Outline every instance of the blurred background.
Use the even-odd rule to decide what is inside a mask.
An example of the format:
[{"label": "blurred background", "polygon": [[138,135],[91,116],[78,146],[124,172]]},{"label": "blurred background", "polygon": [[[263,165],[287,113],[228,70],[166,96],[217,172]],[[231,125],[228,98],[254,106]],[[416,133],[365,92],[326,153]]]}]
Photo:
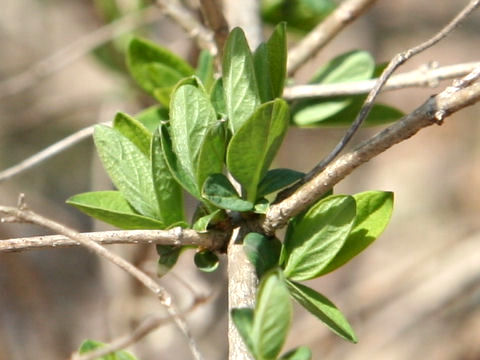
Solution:
[{"label": "blurred background", "polygon": [[[323,324],[299,308],[285,350],[299,345],[311,346],[315,359],[480,359],[480,141],[479,104],[448,118],[442,127],[432,126],[367,163],[334,188],[336,193],[354,193],[372,189],[395,191],[395,211],[386,232],[360,256],[339,271],[313,282],[309,284],[331,299],[346,314],[361,341],[354,346],[331,334]],[[114,29],[126,31],[117,37],[109,33],[108,23],[125,16],[137,24],[135,33],[145,36],[196,63],[198,49],[180,27],[163,15],[150,0],[2,0],[0,14],[0,170],[5,169],[83,127],[112,119],[117,110],[133,114],[155,101],[135,87],[125,70],[123,51],[133,26],[116,24]],[[128,332],[146,316],[163,312],[157,301],[121,271],[78,247],[0,254],[0,360],[67,359],[86,337],[105,342]],[[351,25],[294,76],[298,83],[306,82],[317,67],[339,54],[356,48],[370,51],[378,63],[387,61],[397,53],[427,39],[448,22],[468,1],[379,1],[362,18]],[[106,225],[95,222],[63,202],[78,192],[111,189],[111,185],[98,160],[90,138],[12,179],[0,183],[0,204],[14,206],[19,192],[24,192],[30,208],[84,232],[111,229]],[[180,308],[188,308],[196,296],[212,294],[211,299],[187,317],[206,359],[227,359],[225,264],[215,274],[198,273],[188,252],[171,273],[160,282],[173,293]],[[274,166],[309,171],[342,137],[343,129],[291,129]],[[480,60],[479,11],[440,44],[409,61],[400,71],[412,70],[435,62],[446,65]],[[140,359],[191,359],[185,340],[173,326],[164,326],[129,349]],[[307,6],[303,14],[290,11],[274,15],[264,12],[265,34],[272,30],[269,22],[285,16],[295,27],[288,37],[292,45],[330,10],[311,1],[295,1]],[[449,84],[441,82],[437,88],[408,89],[382,94],[381,100],[408,113]],[[157,255],[153,246],[117,246],[112,249],[153,274]],[[44,229],[28,225],[0,224],[0,239],[46,234]],[[380,128],[367,128],[355,137],[353,145],[377,132]],[[62,50],[64,54],[39,67],[35,65]],[[183,2],[198,14],[197,3],[193,0]],[[67,63],[61,62],[78,50],[78,59]],[[106,39],[92,46],[100,37],[98,28]]]}]

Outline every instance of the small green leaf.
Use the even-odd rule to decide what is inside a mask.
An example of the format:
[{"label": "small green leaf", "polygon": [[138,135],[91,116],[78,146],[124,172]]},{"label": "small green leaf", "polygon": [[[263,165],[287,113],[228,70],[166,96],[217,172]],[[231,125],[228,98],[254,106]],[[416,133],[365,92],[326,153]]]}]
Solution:
[{"label": "small green leaf", "polygon": [[256,270],[257,277],[260,278],[267,272],[278,266],[282,243],[276,238],[271,238],[259,233],[248,233],[244,239],[244,250],[249,260],[254,266]]},{"label": "small green leaf", "polygon": [[183,193],[181,188],[177,181],[174,178],[167,164],[162,148],[161,139],[158,129],[152,139],[151,148],[151,157],[152,177],[161,219],[164,221],[167,226],[178,222],[185,221],[185,216],[183,206]]},{"label": "small green leaf", "polygon": [[296,282],[287,280],[288,288],[292,297],[301,305],[312,314],[322,321],[326,325],[335,333],[341,337],[356,344],[357,340],[355,333],[345,317],[340,311],[332,302],[322,295],[314,290],[306,286]]},{"label": "small green leaf", "polygon": [[152,95],[156,89],[173,87],[178,81],[185,77],[193,75],[194,69],[181,58],[168,50],[144,39],[137,38],[133,38],[129,44],[127,52],[127,65],[133,77],[141,87]]},{"label": "small green leaf", "polygon": [[[103,356],[94,360],[137,360],[137,358],[128,352],[121,350]],[[79,349],[79,354],[85,354],[91,351],[105,346],[105,344],[103,343],[92,340],[85,340],[81,345]]]},{"label": "small green leaf", "polygon": [[326,198],[316,203],[305,213],[294,218],[288,226],[284,247],[285,256],[283,265],[286,278],[294,280],[308,280],[319,276],[322,271],[341,249],[355,221],[356,205],[353,196],[335,195]]},{"label": "small green leaf", "polygon": [[116,130],[103,125],[96,125],[93,136],[97,150],[104,167],[114,184],[120,191],[128,202],[136,211],[145,216],[159,219],[160,215],[157,201],[152,179],[151,166],[150,162],[147,156],[138,149],[136,145],[122,135]]},{"label": "small green leaf", "polygon": [[213,85],[211,92],[210,97],[211,102],[216,111],[218,115],[226,118],[227,111],[226,109],[225,98],[224,93],[223,82],[222,78],[218,78]]},{"label": "small green leaf", "polygon": [[153,134],[159,126],[161,121],[166,121],[169,117],[167,109],[158,105],[147,108],[134,116],[140,122]]},{"label": "small green leaf", "polygon": [[283,275],[280,270],[268,272],[261,281],[259,287],[254,314],[254,318],[251,336],[254,344],[256,359],[272,360],[277,358],[285,341],[290,327],[293,308],[289,296]]},{"label": "small green leaf", "polygon": [[156,219],[143,216],[135,212],[125,199],[123,195],[118,191],[100,191],[96,192],[88,192],[75,195],[69,198],[66,203],[74,206],[86,214],[97,219],[115,226],[122,229],[165,229],[165,224]]},{"label": "small green leaf", "polygon": [[242,186],[246,193],[246,200],[254,203],[257,199],[257,188],[259,183],[263,178],[267,171],[282,142],[288,127],[289,118],[288,111],[288,106],[284,100],[280,99],[275,100],[261,105],[255,112],[242,126],[232,138],[227,149],[227,166],[232,175]]},{"label": "small green leaf", "polygon": [[289,169],[278,168],[280,169],[275,169],[269,170],[261,181],[258,188],[258,197],[262,197],[269,194],[280,190],[294,183],[304,177],[305,175],[304,173]]},{"label": "small green leaf", "polygon": [[268,210],[270,205],[269,201],[265,198],[261,198],[255,203],[254,208],[254,212],[260,214],[266,214]]},{"label": "small green leaf", "polygon": [[198,232],[206,232],[211,224],[214,224],[220,221],[226,220],[227,219],[227,215],[224,210],[218,209],[206,215],[199,217],[195,222],[192,227],[192,229],[197,231]]},{"label": "small green leaf", "polygon": [[236,309],[232,309],[231,314],[232,320],[245,343],[250,353],[255,354],[254,344],[251,335],[253,326],[253,322],[254,312],[251,308],[237,308]]},{"label": "small green leaf", "polygon": [[147,157],[150,153],[150,146],[152,135],[148,130],[148,129],[144,127],[142,123],[128,115],[123,113],[117,113],[113,122],[113,128],[120,132],[124,136],[137,146]]},{"label": "small green leaf", "polygon": [[205,272],[212,272],[216,270],[218,268],[219,264],[219,259],[217,255],[211,251],[209,250],[201,250],[196,253],[194,257],[194,262],[198,269]]},{"label": "small green leaf", "polygon": [[196,74],[201,81],[204,85],[207,90],[211,89],[214,82],[214,58],[207,50],[202,50],[199,55],[197,67]]},{"label": "small green leaf", "polygon": [[300,346],[288,352],[280,357],[279,360],[311,360],[312,358],[312,354],[311,350],[307,347],[303,346]]},{"label": "small green leaf", "polygon": [[384,230],[388,224],[392,214],[393,208],[393,192],[371,191],[367,191],[353,196],[356,202],[357,213],[354,225],[343,246],[340,250],[327,266],[322,270],[321,275],[326,274],[338,268],[346,263],[361,252],[373,242]]},{"label": "small green leaf", "polygon": [[159,258],[157,266],[157,276],[162,277],[172,269],[176,263],[181,253],[185,248],[181,246],[163,245],[157,245],[156,248]]},{"label": "small green leaf", "polygon": [[253,203],[241,199],[233,186],[225,175],[221,174],[213,174],[208,177],[204,184],[202,193],[204,198],[206,199],[216,206],[224,209],[228,209],[236,211],[248,211],[253,209]]},{"label": "small green leaf", "polygon": [[223,85],[225,93],[225,103],[231,131],[235,133],[251,115],[260,103],[260,97],[259,95],[253,62],[253,58],[243,31],[239,28],[235,28],[230,33],[226,42],[223,63]]}]

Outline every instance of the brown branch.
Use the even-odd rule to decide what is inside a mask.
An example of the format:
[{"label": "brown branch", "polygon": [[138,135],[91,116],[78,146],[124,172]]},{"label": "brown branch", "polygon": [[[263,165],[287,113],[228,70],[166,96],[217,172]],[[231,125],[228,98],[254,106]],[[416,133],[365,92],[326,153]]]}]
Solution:
[{"label": "brown branch", "polygon": [[30,223],[42,226],[54,232],[65,236],[74,241],[79,243],[97,255],[106,259],[120,268],[135,278],[154,294],[166,308],[168,312],[187,339],[192,353],[195,359],[202,359],[195,342],[183,318],[179,315],[178,311],[172,302],[172,298],[169,293],[148,275],[124,259],[87,237],[64,225],[42,216],[28,209],[24,203],[22,194],[19,198],[19,203],[17,208],[12,207],[0,206],[0,213],[4,215],[0,222],[9,222]]},{"label": "brown branch", "polygon": [[314,203],[324,194],[356,168],[398,143],[409,138],[423,128],[442,121],[446,117],[463,108],[480,101],[480,84],[477,83],[453,92],[448,88],[441,93],[429,99],[412,113],[404,117],[394,124],[379,133],[350,152],[345,154],[329,165],[320,173],[316,175],[286,199],[270,207],[262,226],[266,234],[273,234],[275,230],[285,226],[288,220],[306,209]]},{"label": "brown branch", "polygon": [[[380,92],[402,89],[410,87],[437,87],[440,81],[451,79],[466,75],[473,71],[475,68],[480,66],[480,62],[473,62],[439,67],[435,67],[431,65],[425,65],[416,70],[395,75],[389,78]],[[292,100],[304,98],[322,97],[343,96],[365,94],[372,90],[379,79],[375,78],[370,80],[351,82],[328,84],[310,84],[289,86],[284,89],[283,98],[287,100]]]},{"label": "brown branch", "polygon": [[310,58],[335,37],[343,29],[357,18],[371,6],[375,3],[376,0],[345,0],[322,22],[318,25],[306,36],[302,40],[299,44],[289,51],[287,66],[287,73],[291,75]]},{"label": "brown branch", "polygon": [[221,60],[223,53],[224,45],[228,36],[229,31],[228,24],[223,14],[222,9],[222,2],[218,0],[200,0],[201,8],[202,13],[208,25],[214,32],[214,37],[218,52],[216,57]]},{"label": "brown branch", "polygon": [[[101,245],[120,244],[151,245],[149,244],[162,245],[195,245],[206,249],[217,250],[223,248],[226,241],[224,232],[209,231],[208,233],[199,233],[190,229],[183,229],[178,227],[170,230],[124,230],[83,233],[81,235]],[[62,235],[51,235],[47,236],[41,236],[0,240],[0,253],[5,252],[18,252],[37,249],[54,248],[60,248],[80,246],[80,243]]]},{"label": "brown branch", "polygon": [[18,93],[34,85],[41,80],[51,75],[85,55],[99,46],[122,34],[133,30],[137,28],[155,22],[164,15],[156,6],[152,6],[143,10],[129,14],[111,23],[101,27],[73,42],[64,48],[56,52],[52,55],[38,62],[25,71],[19,74],[0,82],[0,98],[10,96]]}]

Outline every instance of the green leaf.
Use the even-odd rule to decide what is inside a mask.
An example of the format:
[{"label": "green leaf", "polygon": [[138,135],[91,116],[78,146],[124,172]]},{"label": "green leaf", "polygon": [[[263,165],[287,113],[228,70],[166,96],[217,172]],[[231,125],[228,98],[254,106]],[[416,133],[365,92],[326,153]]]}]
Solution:
[{"label": "green leaf", "polygon": [[338,268],[346,263],[356,256],[377,239],[389,223],[393,209],[393,193],[380,191],[367,191],[353,196],[356,202],[356,211],[357,213],[354,225],[343,246],[340,250],[327,266],[322,270],[321,275],[326,274]]},{"label": "green leaf", "polygon": [[248,233],[243,240],[244,246],[244,250],[249,260],[254,266],[256,270],[257,277],[260,278],[267,272],[278,266],[282,243],[276,238],[271,238],[259,233]]},{"label": "green leaf", "polygon": [[135,212],[119,191],[100,191],[96,192],[90,192],[77,194],[69,198],[66,203],[74,206],[81,211],[90,216],[115,226],[122,229],[165,229],[165,224],[159,220],[143,216]]},{"label": "green leaf", "polygon": [[254,54],[254,58],[255,72],[259,90],[260,97],[262,102],[266,102],[282,96],[286,75],[287,44],[286,41],[286,23],[282,21],[275,29],[267,43],[262,43],[257,49]]},{"label": "green leaf", "polygon": [[196,74],[201,81],[204,85],[207,90],[211,89],[214,82],[214,57],[206,50],[202,50],[199,55],[197,67]]},{"label": "green leaf", "polygon": [[302,281],[318,277],[321,272],[336,255],[342,247],[355,221],[356,205],[353,196],[335,195],[326,198],[316,203],[305,213],[294,218],[290,223],[287,230],[284,246],[285,258],[283,263],[285,275],[289,279]]},{"label": "green leaf", "polygon": [[261,181],[258,188],[258,197],[262,197],[269,194],[280,190],[296,182],[305,176],[305,174],[294,170],[281,168],[269,170]]},{"label": "green leaf", "polygon": [[150,153],[150,146],[152,135],[148,130],[148,129],[144,127],[142,123],[128,115],[123,113],[117,113],[113,122],[113,128],[120,132],[124,136],[137,146],[138,149],[142,151],[148,157]]},{"label": "green leaf", "polygon": [[185,248],[181,246],[165,245],[157,245],[156,248],[159,258],[157,266],[157,276],[162,277],[172,269],[176,263],[181,253]]},{"label": "green leaf", "polygon": [[260,103],[260,99],[255,74],[252,55],[243,31],[239,28],[235,28],[230,33],[226,42],[223,63],[223,85],[225,93],[225,103],[231,131],[235,133],[251,115]]},{"label": "green leaf", "polygon": [[259,183],[266,173],[283,140],[288,127],[289,117],[288,110],[288,106],[284,100],[280,99],[275,100],[261,105],[233,136],[229,144],[227,151],[227,166],[232,175],[242,186],[246,192],[246,199],[251,202],[255,202],[257,198],[257,188]]},{"label": "green leaf", "polygon": [[209,250],[203,250],[196,252],[194,258],[194,262],[198,269],[205,272],[212,272],[216,270],[218,268],[219,264],[219,259],[217,255],[211,251]]},{"label": "green leaf", "polygon": [[211,224],[215,224],[216,223],[227,219],[227,215],[224,210],[218,209],[206,215],[199,217],[195,222],[192,227],[192,229],[197,231],[198,232],[206,232]]},{"label": "green leaf", "polygon": [[168,50],[144,39],[137,38],[133,38],[129,44],[127,52],[127,65],[133,77],[143,89],[153,95],[155,90],[159,88],[168,88],[172,87],[180,80],[185,77],[193,75],[194,69],[181,58]]},{"label": "green leaf", "polygon": [[251,335],[253,326],[253,322],[254,312],[251,308],[237,308],[236,309],[232,309],[231,314],[232,320],[245,343],[249,351],[253,354],[255,353],[254,344]]},{"label": "green leaf", "polygon": [[150,160],[133,143],[122,135],[116,130],[103,125],[96,125],[93,135],[97,151],[104,166],[112,181],[132,207],[142,215],[158,219],[160,216],[155,191],[153,185]]},{"label": "green leaf", "polygon": [[345,339],[356,344],[357,340],[356,335],[347,320],[337,307],[329,300],[324,296],[312,289],[306,286],[296,282],[287,280],[288,288],[292,297],[308,311],[319,319],[336,334]]},{"label": "green leaf", "polygon": [[268,272],[261,281],[259,287],[254,314],[253,326],[251,332],[251,337],[254,344],[256,359],[272,360],[277,358],[286,339],[287,334],[290,327],[292,314],[292,306],[287,288],[282,274],[280,270]]},{"label": "green leaf", "polygon": [[288,352],[280,357],[279,360],[311,360],[312,358],[312,354],[311,350],[307,347],[303,346],[300,346]]},{"label": "green leaf", "polygon": [[[137,358],[128,352],[121,350],[103,356],[94,360],[137,360]],[[105,344],[103,343],[92,340],[85,340],[81,345],[79,349],[79,354],[85,354],[91,351],[105,346]]]},{"label": "green leaf", "polygon": [[154,188],[161,218],[167,226],[178,222],[185,221],[185,217],[183,205],[183,193],[180,186],[171,173],[165,158],[162,148],[161,139],[158,129],[152,139],[151,148],[151,158],[152,176]]},{"label": "green leaf", "polygon": [[140,122],[153,134],[159,126],[161,121],[166,121],[169,117],[167,109],[158,105],[147,108],[134,116]]},{"label": "green leaf", "polygon": [[225,98],[224,93],[223,82],[222,78],[218,78],[215,82],[212,87],[210,98],[211,102],[217,113],[221,116],[226,118],[227,111],[226,109]]},{"label": "green leaf", "polygon": [[241,212],[248,211],[253,209],[253,203],[241,199],[233,186],[225,175],[218,173],[209,176],[204,184],[202,193],[204,198],[216,206],[224,209],[228,209]]}]

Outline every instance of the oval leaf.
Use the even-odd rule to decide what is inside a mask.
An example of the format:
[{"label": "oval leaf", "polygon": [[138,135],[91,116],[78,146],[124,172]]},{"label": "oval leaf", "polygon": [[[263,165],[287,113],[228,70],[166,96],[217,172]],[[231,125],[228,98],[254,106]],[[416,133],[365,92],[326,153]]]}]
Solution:
[{"label": "oval leaf", "polygon": [[251,335],[253,324],[253,319],[254,313],[252,309],[246,308],[238,308],[236,309],[232,309],[231,314],[232,320],[237,330],[241,336],[245,343],[249,351],[254,355],[254,345],[252,340]]},{"label": "oval leaf", "polygon": [[176,264],[181,253],[185,248],[180,246],[164,245],[157,245],[156,248],[159,258],[157,266],[157,277],[161,277],[168,273],[174,266]]},{"label": "oval leaf", "polygon": [[219,264],[219,259],[217,255],[211,251],[207,250],[204,250],[197,252],[194,257],[194,262],[198,269],[205,272],[212,272],[216,270],[218,268]]},{"label": "oval leaf", "polygon": [[250,262],[254,265],[258,279],[260,278],[267,272],[278,266],[282,243],[276,238],[271,238],[259,233],[248,233],[243,240],[243,248]]},{"label": "oval leaf", "polygon": [[281,169],[277,169],[269,170],[261,181],[258,188],[258,197],[262,197],[269,194],[280,190],[294,183],[304,177],[305,175],[304,173],[289,169]]},{"label": "oval leaf", "polygon": [[120,132],[124,136],[137,146],[138,149],[148,157],[150,153],[150,146],[152,135],[139,121],[126,114],[122,113],[117,113],[113,122],[113,128]]},{"label": "oval leaf", "polygon": [[253,209],[253,203],[241,199],[233,186],[225,175],[221,174],[214,174],[209,176],[205,182],[202,193],[204,198],[220,208],[243,212],[244,211],[248,211]]},{"label": "oval leaf", "polygon": [[293,219],[288,226],[284,247],[284,271],[287,278],[295,280],[308,280],[317,277],[328,264],[336,255],[342,247],[355,221],[356,205],[353,196],[335,195],[326,198],[316,203],[305,213]]},{"label": "oval leaf", "polygon": [[145,126],[146,130],[147,128],[152,134],[158,128],[161,122],[168,120],[169,116],[167,109],[159,105],[155,105],[145,109],[139,113],[135,114],[135,118]]}]

